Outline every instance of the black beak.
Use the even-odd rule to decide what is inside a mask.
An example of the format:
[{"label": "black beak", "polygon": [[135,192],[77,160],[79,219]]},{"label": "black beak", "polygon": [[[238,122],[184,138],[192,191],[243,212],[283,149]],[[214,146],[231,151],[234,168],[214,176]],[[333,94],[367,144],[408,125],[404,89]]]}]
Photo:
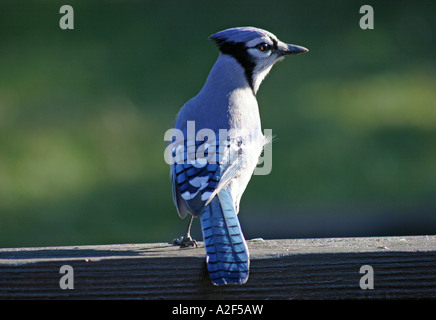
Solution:
[{"label": "black beak", "polygon": [[280,49],[280,54],[283,55],[295,54],[308,52],[309,50],[306,48],[301,46],[289,44],[286,44],[287,48]]}]

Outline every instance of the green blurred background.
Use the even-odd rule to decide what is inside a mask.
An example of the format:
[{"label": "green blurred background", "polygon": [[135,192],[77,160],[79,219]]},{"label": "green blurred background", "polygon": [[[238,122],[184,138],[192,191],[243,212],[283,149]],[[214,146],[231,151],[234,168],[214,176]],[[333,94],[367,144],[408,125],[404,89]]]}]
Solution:
[{"label": "green blurred background", "polygon": [[[433,1],[76,1],[3,1],[0,5],[0,247],[95,244],[168,241],[184,232],[187,221],[179,219],[172,201],[168,167],[164,160],[164,133],[171,126],[180,107],[200,90],[218,54],[215,45],[208,40],[208,36],[225,28],[250,25],[268,29],[284,41],[309,47],[309,53],[288,58],[274,68],[261,87],[258,96],[263,127],[273,130],[273,171],[267,176],[253,176],[241,202],[240,220],[246,237],[280,238],[436,234],[436,224],[436,5]],[[359,8],[365,4],[373,5],[375,15],[375,30],[359,29]],[[59,9],[64,3],[74,7],[75,30],[61,30]],[[201,240],[199,222],[195,220],[193,235]]]}]

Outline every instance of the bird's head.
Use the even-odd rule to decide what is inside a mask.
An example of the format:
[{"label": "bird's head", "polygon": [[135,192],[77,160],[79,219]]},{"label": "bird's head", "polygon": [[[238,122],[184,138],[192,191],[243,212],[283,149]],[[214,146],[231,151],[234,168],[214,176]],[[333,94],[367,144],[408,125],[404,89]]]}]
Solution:
[{"label": "bird's head", "polygon": [[221,31],[209,37],[209,39],[214,40],[218,46],[222,54],[226,54],[235,58],[244,69],[247,80],[255,93],[256,93],[262,81],[275,63],[281,60],[287,55],[307,52],[309,50],[303,47],[282,42],[273,34],[265,30],[252,27],[238,27]]}]

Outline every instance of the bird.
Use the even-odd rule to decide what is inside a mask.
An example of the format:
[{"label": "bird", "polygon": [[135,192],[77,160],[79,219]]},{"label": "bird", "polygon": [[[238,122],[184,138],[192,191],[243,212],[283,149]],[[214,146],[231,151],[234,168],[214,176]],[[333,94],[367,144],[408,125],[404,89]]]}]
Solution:
[{"label": "bird", "polygon": [[219,55],[199,93],[184,104],[177,115],[175,128],[184,135],[171,150],[175,161],[170,166],[173,200],[180,218],[190,217],[185,235],[172,241],[179,246],[197,246],[197,242],[190,235],[193,218],[200,217],[203,238],[206,255],[206,265],[210,279],[215,286],[244,284],[248,281],[250,261],[248,247],[238,219],[240,200],[249,182],[264,147],[272,139],[262,133],[258,104],[256,97],[260,85],[275,63],[282,60],[285,56],[307,52],[307,48],[282,42],[271,32],[255,27],[236,27],[217,32],[209,37],[218,47]]}]

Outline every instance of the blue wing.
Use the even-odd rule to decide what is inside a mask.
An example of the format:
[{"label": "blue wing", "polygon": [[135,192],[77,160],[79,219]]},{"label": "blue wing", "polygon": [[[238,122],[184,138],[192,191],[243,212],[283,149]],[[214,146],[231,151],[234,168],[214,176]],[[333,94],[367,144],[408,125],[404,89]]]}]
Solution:
[{"label": "blue wing", "polygon": [[[190,145],[185,139],[184,146],[180,145],[173,148],[173,156],[177,162],[171,166],[171,173],[173,189],[173,198],[176,206],[181,217],[185,217],[187,213],[197,216],[201,215],[205,207],[217,193],[221,189],[226,185],[231,178],[230,173],[237,171],[233,170],[229,170],[232,166],[232,162],[229,160],[231,155],[228,151],[225,156],[220,157],[219,150],[221,150],[218,142],[214,142],[215,144],[212,149],[204,148],[204,142],[197,142],[195,146]],[[199,148],[203,148],[201,154],[205,156],[196,158]],[[224,147],[230,149],[230,143],[227,143]]]}]

